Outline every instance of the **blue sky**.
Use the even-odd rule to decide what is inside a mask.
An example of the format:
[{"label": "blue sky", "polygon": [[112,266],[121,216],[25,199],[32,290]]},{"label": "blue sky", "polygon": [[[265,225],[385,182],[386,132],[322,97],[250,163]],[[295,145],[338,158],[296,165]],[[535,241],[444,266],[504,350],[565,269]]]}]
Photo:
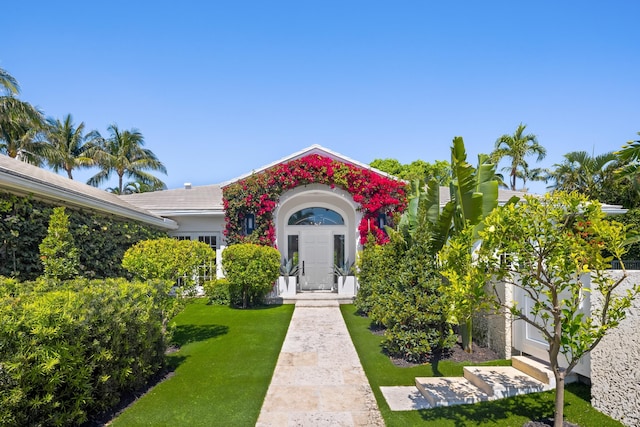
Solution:
[{"label": "blue sky", "polygon": [[[187,182],[199,185],[223,182],[316,143],[367,164],[376,158],[395,158],[403,162],[449,160],[452,137],[463,136],[472,164],[479,152],[490,153],[498,136],[513,132],[522,121],[549,153],[540,166],[547,167],[560,162],[564,153],[581,149],[596,154],[616,150],[640,131],[640,35],[638,31],[639,1],[449,1],[299,1],[148,1],[47,1],[11,2],[2,8],[3,43],[0,52],[0,66],[17,78],[22,88],[21,98],[41,108],[47,116],[59,117],[71,112],[75,120],[106,135],[106,126],[116,122],[121,129],[138,128],[145,137],[146,145],[165,163],[169,175],[160,177],[173,189]],[[531,191],[544,192],[544,184],[531,185]],[[78,179],[87,179],[90,173],[76,174]]]}]

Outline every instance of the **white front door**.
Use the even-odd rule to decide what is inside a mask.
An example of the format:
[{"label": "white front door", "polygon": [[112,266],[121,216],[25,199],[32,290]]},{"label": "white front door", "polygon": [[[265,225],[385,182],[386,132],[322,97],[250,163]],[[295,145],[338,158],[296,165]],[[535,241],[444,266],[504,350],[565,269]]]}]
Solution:
[{"label": "white front door", "polygon": [[306,227],[300,234],[301,239],[300,250],[300,266],[301,290],[331,290],[333,283],[332,242],[332,234],[331,230],[323,227]]},{"label": "white front door", "polygon": [[[518,320],[514,323],[513,332],[514,348],[520,351],[545,361],[548,361],[548,344],[541,332],[537,329],[522,320]],[[515,287],[515,296],[518,307],[522,307],[522,312],[531,314],[534,302],[520,287]],[[540,318],[535,321],[539,322]]]},{"label": "white front door", "polygon": [[[549,356],[548,352],[549,346],[541,331],[522,320],[515,320],[512,331],[513,346],[516,350],[539,359],[545,362],[549,362]],[[532,317],[532,310],[534,303],[533,299],[523,290],[516,286],[514,290],[514,297],[518,307],[522,307],[522,311]],[[586,353],[581,359],[574,369],[574,372],[590,378],[590,354]],[[591,311],[590,302],[590,296],[589,292],[584,292],[580,306],[580,310],[586,317],[590,316]],[[590,287],[590,275],[584,274],[581,279],[587,289]],[[560,353],[560,365],[566,367],[568,364],[565,358]],[[570,298],[570,295],[565,295],[561,294],[560,299],[565,298]],[[534,318],[536,323],[541,323],[539,318]]]}]

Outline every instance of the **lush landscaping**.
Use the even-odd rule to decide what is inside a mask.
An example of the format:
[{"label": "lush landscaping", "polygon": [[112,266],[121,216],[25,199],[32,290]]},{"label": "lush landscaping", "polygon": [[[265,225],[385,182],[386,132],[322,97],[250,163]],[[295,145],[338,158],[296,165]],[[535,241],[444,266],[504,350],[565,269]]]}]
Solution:
[{"label": "lush landscaping", "polygon": [[18,282],[12,279],[0,278],[0,426],[42,425],[78,425],[92,415],[108,409],[119,401],[122,393],[139,388],[164,365],[164,353],[166,342],[165,323],[175,305],[175,299],[167,299],[167,286],[161,282],[129,282],[124,279],[91,280],[77,279],[64,282],[42,278],[34,282]]},{"label": "lush landscaping", "polygon": [[170,367],[175,370],[174,375],[154,388],[114,421],[113,426],[160,425],[219,425],[249,426],[255,425],[275,367],[294,307],[293,305],[272,306],[248,310],[239,310],[226,307],[207,305],[205,300],[198,300],[187,305],[184,311],[175,318],[176,326],[174,341],[181,347],[179,351],[168,356]]},{"label": "lush landscaping", "polygon": [[[483,425],[500,426],[522,426],[527,420],[553,417],[554,409],[554,392],[538,393],[478,404],[457,406],[415,411],[391,411],[380,391],[380,386],[406,386],[413,385],[416,376],[461,376],[464,364],[442,361],[436,365],[428,364],[406,368],[395,366],[387,356],[383,354],[381,345],[382,337],[371,333],[369,327],[371,323],[370,319],[360,316],[353,305],[342,305],[341,310],[351,336],[387,426],[396,426],[419,425],[439,427],[454,426],[458,427]],[[584,427],[622,426],[622,424],[593,409],[590,404],[589,388],[585,385],[571,384],[566,387],[565,419]],[[509,361],[497,361],[490,364],[509,364]]]}]

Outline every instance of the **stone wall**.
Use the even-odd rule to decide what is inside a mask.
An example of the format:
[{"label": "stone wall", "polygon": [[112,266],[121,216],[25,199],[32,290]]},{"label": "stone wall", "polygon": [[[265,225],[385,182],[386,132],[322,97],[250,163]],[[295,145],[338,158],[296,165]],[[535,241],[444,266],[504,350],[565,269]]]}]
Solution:
[{"label": "stone wall", "polygon": [[[489,348],[497,353],[500,358],[510,359],[512,355],[512,329],[511,315],[503,310],[499,313],[480,313],[474,317],[474,339],[481,345]],[[497,292],[499,300],[510,304],[513,299],[513,285],[505,286],[505,283],[496,283],[495,290],[491,284],[487,285],[486,292],[491,293]]]},{"label": "stone wall", "polygon": [[[626,317],[617,328],[610,331],[602,340],[591,353],[591,383],[592,403],[593,407],[628,426],[640,426],[640,298],[636,298]],[[629,271],[627,279],[621,286],[622,293],[640,281],[640,271]],[[593,293],[591,299],[592,311],[602,306],[598,293]],[[622,274],[617,271],[612,271],[612,274]]]}]

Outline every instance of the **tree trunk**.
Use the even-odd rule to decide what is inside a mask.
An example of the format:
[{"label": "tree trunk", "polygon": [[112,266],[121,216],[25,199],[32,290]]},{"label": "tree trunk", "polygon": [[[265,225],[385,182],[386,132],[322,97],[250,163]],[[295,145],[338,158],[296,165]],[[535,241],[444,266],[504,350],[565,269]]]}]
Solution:
[{"label": "tree trunk", "polygon": [[470,318],[464,322],[459,324],[460,332],[462,343],[463,350],[468,353],[473,353],[472,344],[472,319]]},{"label": "tree trunk", "polygon": [[563,411],[564,407],[564,394],[565,374],[558,367],[558,372],[555,372],[556,385],[555,400],[554,425],[554,427],[562,427],[564,419]]}]

